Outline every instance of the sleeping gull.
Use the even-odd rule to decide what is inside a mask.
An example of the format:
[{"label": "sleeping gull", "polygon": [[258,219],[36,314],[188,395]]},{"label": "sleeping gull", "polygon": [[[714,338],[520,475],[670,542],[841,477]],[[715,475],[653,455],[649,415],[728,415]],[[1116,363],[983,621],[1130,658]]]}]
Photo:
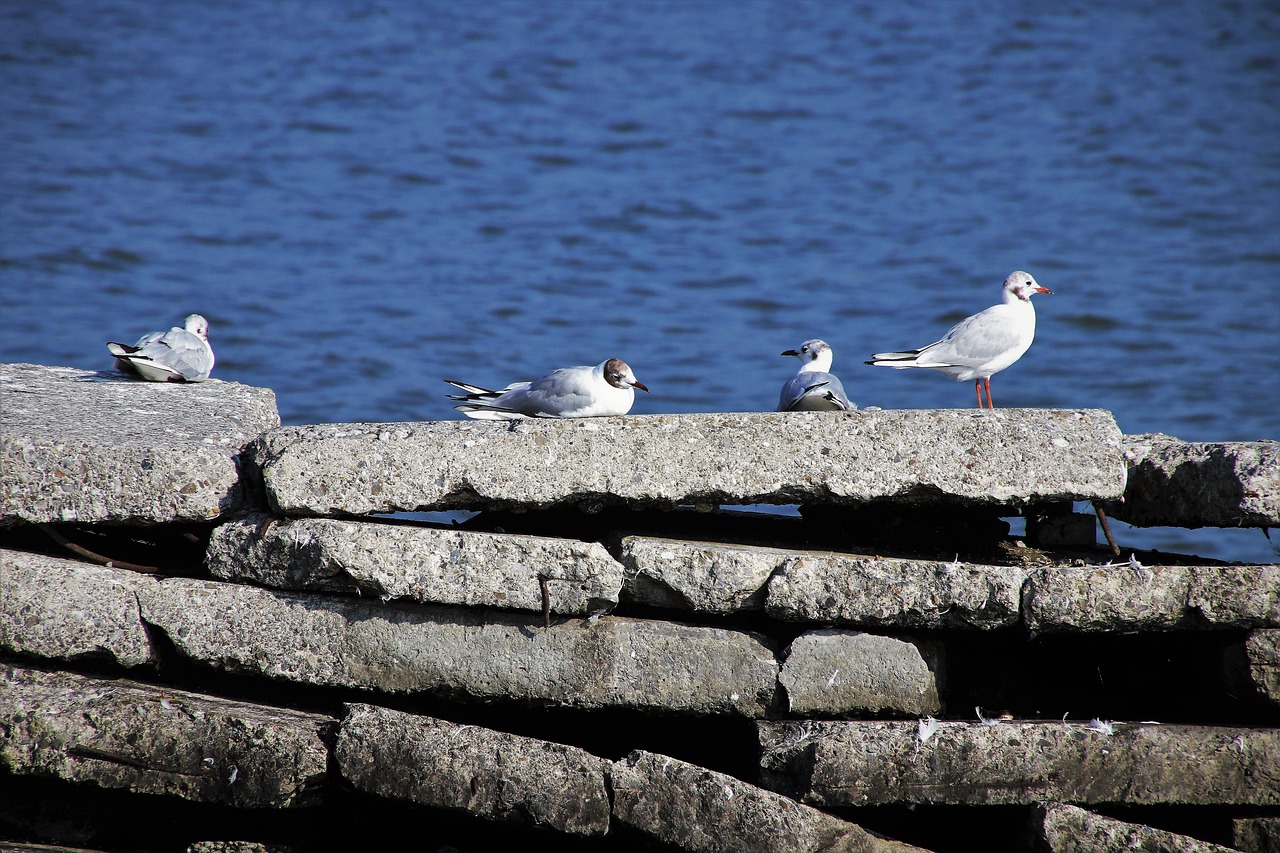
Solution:
[{"label": "sleeping gull", "polygon": [[1006,278],[1003,287],[1003,302],[969,317],[952,327],[941,340],[917,350],[876,353],[866,364],[900,369],[917,367],[936,370],[958,381],[974,380],[979,409],[983,407],[982,390],[985,386],[988,408],[994,408],[990,390],[990,377],[1013,364],[1027,351],[1034,338],[1035,312],[1030,299],[1034,293],[1053,293],[1047,288],[1040,286],[1030,274],[1016,270]]},{"label": "sleeping gull", "polygon": [[648,392],[647,387],[637,380],[629,366],[619,359],[611,358],[598,365],[561,368],[537,380],[512,383],[497,392],[454,380],[443,380],[464,391],[466,395],[446,395],[464,404],[453,407],[474,419],[506,420],[527,417],[550,417],[567,418],[624,415],[632,408],[635,387]]},{"label": "sleeping gull", "polygon": [[152,332],[142,337],[132,346],[115,342],[108,342],[107,349],[116,359],[117,367],[122,371],[134,373],[147,380],[162,382],[198,382],[208,379],[215,362],[214,354],[208,340],[209,323],[202,315],[192,313],[184,319],[184,328],[173,327],[166,332]]},{"label": "sleeping gull", "polygon": [[827,343],[819,339],[807,340],[798,350],[786,350],[780,355],[797,357],[803,361],[795,376],[786,382],[781,391],[777,411],[846,411],[856,409],[855,405],[849,401],[839,379],[829,372],[832,364],[833,352]]}]

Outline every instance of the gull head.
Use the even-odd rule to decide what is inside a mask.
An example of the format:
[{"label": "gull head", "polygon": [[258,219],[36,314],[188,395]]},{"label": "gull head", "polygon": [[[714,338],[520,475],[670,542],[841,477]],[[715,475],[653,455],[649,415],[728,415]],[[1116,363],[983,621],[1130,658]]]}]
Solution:
[{"label": "gull head", "polygon": [[1032,275],[1023,271],[1014,271],[1006,279],[1003,286],[1006,302],[1020,301],[1029,302],[1032,295],[1036,293],[1052,294],[1051,290],[1038,284]]},{"label": "gull head", "polygon": [[187,316],[184,321],[184,327],[186,331],[208,342],[209,334],[209,322],[201,315],[193,313]]},{"label": "gull head", "polygon": [[833,354],[831,347],[824,341],[820,339],[812,339],[804,342],[798,349],[788,350],[780,354],[784,356],[793,356],[802,360],[804,364],[801,370],[824,372],[829,372],[832,364]]},{"label": "gull head", "polygon": [[649,390],[645,385],[638,381],[629,365],[617,358],[609,358],[603,365],[603,375],[605,379],[611,386],[621,389],[638,388],[647,392]]}]

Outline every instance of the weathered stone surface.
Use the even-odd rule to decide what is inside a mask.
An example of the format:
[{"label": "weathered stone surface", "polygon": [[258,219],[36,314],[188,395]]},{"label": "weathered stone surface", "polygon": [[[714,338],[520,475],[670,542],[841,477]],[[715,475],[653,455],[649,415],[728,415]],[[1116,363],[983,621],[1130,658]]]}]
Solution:
[{"label": "weathered stone surface", "polygon": [[491,533],[329,519],[303,519],[268,523],[266,515],[253,514],[217,527],[208,546],[207,565],[214,577],[250,581],[279,588],[356,592],[382,598],[402,598],[423,603],[543,610],[539,575],[548,578],[546,585],[551,612],[585,615],[615,606],[622,586],[623,567],[599,544],[545,537]]},{"label": "weathered stone surface", "polygon": [[922,744],[917,722],[757,722],[762,751],[762,785],[819,807],[914,803],[982,805],[1021,804],[1049,801],[1076,803],[1222,805],[1274,806],[1280,804],[1280,729],[1114,723],[1112,734],[1083,725],[1056,722],[942,723]]},{"label": "weathered stone surface", "polygon": [[1125,456],[1128,463],[1128,484],[1122,501],[1107,502],[1107,513],[1134,526],[1215,527],[1280,527],[1280,441],[1208,443],[1185,442],[1163,434],[1124,436]]},{"label": "weathered stone surface", "polygon": [[261,843],[249,841],[203,841],[188,845],[186,853],[292,853],[293,848],[288,846]]},{"label": "weathered stone surface", "polygon": [[840,716],[852,712],[877,712],[919,716],[940,711],[937,680],[937,653],[931,645],[921,645],[893,638],[837,629],[822,629],[808,632],[795,639],[787,650],[779,680],[786,690],[790,711],[795,714]]},{"label": "weathered stone surface", "polygon": [[1233,821],[1233,847],[1246,853],[1280,853],[1280,817],[1262,817],[1258,818],[1238,818]]},{"label": "weathered stone surface", "polygon": [[791,621],[814,621],[869,628],[884,627],[919,629],[950,628],[992,629],[1019,623],[1021,588],[1028,571],[1024,568],[854,556],[813,552],[792,557],[767,584],[766,612],[774,618]]},{"label": "weathered stone surface", "polygon": [[920,849],[871,835],[860,827],[738,779],[662,755],[637,750],[612,766],[613,814],[621,824],[633,827],[677,848],[698,853],[790,853],[851,851],[862,853],[906,853]]},{"label": "weathered stone surface", "polygon": [[1280,630],[1262,630],[1252,632],[1246,641],[1245,646],[1251,678],[1259,693],[1275,705],[1280,705]]},{"label": "weathered stone surface", "polygon": [[0,366],[0,466],[5,472],[0,499],[0,523],[64,521],[154,523],[183,520],[203,521],[237,509],[243,499],[236,458],[247,441],[280,424],[273,391],[216,380],[191,385],[137,381],[109,371],[97,372],[22,364],[4,364]]},{"label": "weathered stone surface", "polygon": [[0,840],[0,851],[7,853],[101,853],[99,851],[88,848],[60,846],[6,841]]},{"label": "weathered stone surface", "polygon": [[282,808],[315,804],[327,770],[328,750],[323,738],[334,720],[320,715],[247,704],[120,680],[106,680],[6,666],[0,668],[0,767],[12,774],[43,776],[142,793],[172,795],[199,802],[219,803],[244,808]]},{"label": "weathered stone surface", "polygon": [[385,604],[330,596],[276,592],[243,585],[171,578],[139,593],[144,620],[166,633],[181,655],[209,666],[311,684],[351,686],[395,693],[426,691],[449,695],[588,708],[619,706],[710,714],[763,715],[776,690],[777,663],[772,649],[757,635],[724,629],[612,617],[565,621],[544,629],[540,614],[519,615],[492,610]]},{"label": "weathered stone surface", "polygon": [[1026,623],[1032,631],[1114,631],[1280,627],[1280,565],[1242,566],[1159,566],[1134,568],[1125,562],[1114,566],[1073,568],[1044,568],[1033,573],[1027,585],[1025,604]]},{"label": "weathered stone surface", "polygon": [[1102,816],[1075,806],[1063,804],[1051,804],[1036,810],[1035,829],[1048,853],[1126,853],[1133,850],[1148,853],[1232,853],[1230,848],[1171,832]]},{"label": "weathered stone surface", "polygon": [[336,749],[337,762],[343,776],[358,790],[384,798],[434,807],[462,810],[489,820],[521,822],[573,835],[605,835],[610,826],[610,803],[604,777],[611,763],[579,748],[367,705],[350,705],[341,727]]},{"label": "weathered stone surface", "polygon": [[150,577],[131,572],[33,553],[0,549],[0,650],[62,660],[106,656],[124,667],[155,663],[156,656],[141,619],[136,591],[139,586],[154,583]]},{"label": "weathered stone surface", "polygon": [[780,549],[630,536],[622,540],[620,557],[626,569],[624,596],[627,600],[662,607],[721,614],[763,609],[766,582],[773,572],[783,565],[793,552]]},{"label": "weathered stone surface", "polygon": [[1120,433],[1110,413],[1098,410],[1001,409],[996,411],[922,410],[859,412],[833,417],[823,413],[719,413],[501,422],[473,421],[391,424],[342,424],[290,427],[265,434],[252,450],[274,509],[290,515],[360,514],[416,510],[625,503],[669,507],[677,504],[852,503],[881,500],[1006,504],[1120,498],[1126,481]]}]

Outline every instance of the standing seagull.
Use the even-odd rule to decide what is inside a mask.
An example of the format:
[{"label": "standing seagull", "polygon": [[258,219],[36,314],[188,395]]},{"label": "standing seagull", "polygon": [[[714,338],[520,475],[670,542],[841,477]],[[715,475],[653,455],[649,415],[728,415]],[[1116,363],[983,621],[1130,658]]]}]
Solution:
[{"label": "standing seagull", "polygon": [[166,332],[152,332],[142,337],[134,346],[108,341],[107,349],[116,359],[117,366],[120,370],[137,374],[146,380],[164,382],[199,382],[208,379],[215,362],[214,354],[208,340],[209,323],[202,315],[192,313],[184,319],[184,328],[173,327]]},{"label": "standing seagull", "polygon": [[1035,329],[1035,312],[1030,299],[1034,293],[1052,294],[1051,290],[1039,285],[1031,275],[1023,271],[1015,271],[1006,278],[1003,287],[1003,302],[969,317],[952,327],[941,340],[917,350],[877,353],[865,364],[902,369],[916,367],[936,370],[958,381],[974,379],[979,408],[983,407],[982,390],[985,386],[988,407],[994,409],[990,389],[990,377],[1013,364],[1027,351],[1033,340]]},{"label": "standing seagull", "polygon": [[619,359],[611,358],[598,365],[561,368],[537,380],[512,383],[498,392],[453,380],[443,380],[467,393],[463,395],[447,395],[450,399],[464,402],[454,408],[475,419],[506,420],[527,417],[551,417],[566,418],[623,415],[628,413],[634,401],[634,387],[648,392],[647,387],[637,380],[629,366]]},{"label": "standing seagull", "polygon": [[846,411],[856,409],[855,405],[849,401],[839,379],[830,372],[834,353],[827,343],[819,339],[807,340],[798,350],[786,350],[780,355],[798,357],[803,363],[794,376],[786,382],[781,391],[777,411]]}]

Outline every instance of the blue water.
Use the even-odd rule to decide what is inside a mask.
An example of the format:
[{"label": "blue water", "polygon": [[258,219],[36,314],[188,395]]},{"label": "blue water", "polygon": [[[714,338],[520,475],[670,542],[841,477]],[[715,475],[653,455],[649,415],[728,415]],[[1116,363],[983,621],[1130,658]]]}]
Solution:
[{"label": "blue water", "polygon": [[[997,406],[1105,407],[1127,433],[1159,431],[1190,440],[1280,439],[1280,5],[1157,0],[1124,4],[734,2],[254,3],[26,2],[0,2],[0,360],[107,368],[106,339],[128,339],[199,310],[212,321],[217,377],[275,388],[284,422],[451,419],[443,376],[496,386],[562,366],[624,357],[650,389],[633,413],[770,409],[795,362],[777,355],[810,337],[825,337],[852,399],[881,407],[972,407],[973,388],[928,372],[873,369],[861,363],[872,351],[925,345],[958,319],[996,302],[1006,273],[1026,268],[1055,294],[1036,298],[1040,326],[1031,352],[992,382]],[[1275,552],[1258,531],[1132,532],[1122,540],[1234,559],[1275,561]]]}]

